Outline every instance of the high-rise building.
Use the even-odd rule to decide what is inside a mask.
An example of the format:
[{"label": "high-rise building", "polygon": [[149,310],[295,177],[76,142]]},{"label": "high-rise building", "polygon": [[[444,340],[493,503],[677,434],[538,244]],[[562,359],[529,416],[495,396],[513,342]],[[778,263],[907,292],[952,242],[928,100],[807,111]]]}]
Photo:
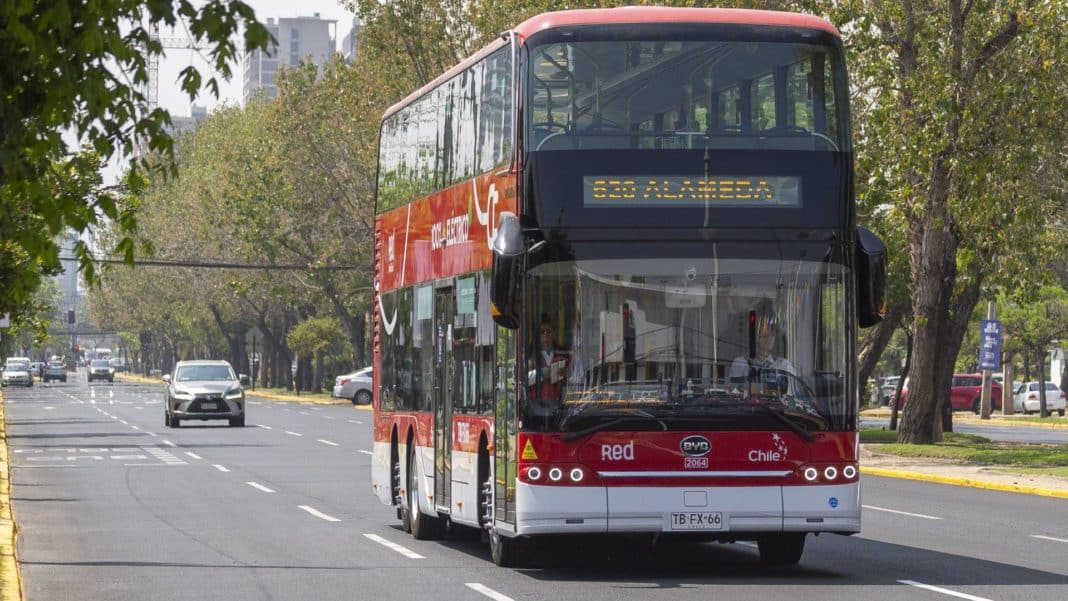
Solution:
[{"label": "high-rise building", "polygon": [[77,309],[79,296],[78,277],[78,270],[79,264],[75,256],[74,248],[79,239],[78,235],[72,231],[59,236],[57,242],[60,248],[61,264],[64,270],[61,274],[54,276],[59,291],[58,308],[64,316],[67,310]]},{"label": "high-rise building", "polygon": [[280,18],[267,18],[267,28],[277,43],[271,51],[258,50],[246,55],[244,67],[244,82],[243,100],[247,103],[261,88],[268,98],[276,97],[278,93],[275,77],[280,67],[285,66],[291,67],[297,65],[302,59],[308,59],[317,65],[322,65],[331,59],[336,47],[336,20],[325,19],[321,18],[319,12],[310,17]]},{"label": "high-rise building", "polygon": [[348,34],[343,38],[340,52],[346,62],[350,64],[354,63],[359,44],[359,39],[362,29],[362,25],[358,17],[353,17],[352,22],[352,27]]}]

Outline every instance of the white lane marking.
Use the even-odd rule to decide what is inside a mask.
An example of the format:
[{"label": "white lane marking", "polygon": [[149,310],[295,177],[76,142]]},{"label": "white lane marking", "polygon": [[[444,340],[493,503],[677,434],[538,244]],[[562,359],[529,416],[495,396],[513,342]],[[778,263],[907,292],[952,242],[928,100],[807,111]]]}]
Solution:
[{"label": "white lane marking", "polygon": [[464,584],[469,588],[496,601],[514,601],[514,599],[482,584],[478,583],[469,582]]},{"label": "white lane marking", "polygon": [[364,536],[369,539],[395,551],[411,559],[423,559],[425,557],[403,546],[388,540],[375,534],[365,533]]},{"label": "white lane marking", "polygon": [[141,430],[141,428],[139,426],[135,425],[131,425],[131,428],[135,430]]},{"label": "white lane marking", "polygon": [[268,430],[272,430],[274,429],[270,426],[265,425],[261,424],[257,424],[257,427]]},{"label": "white lane marking", "polygon": [[301,505],[299,508],[314,516],[329,522],[340,522],[341,520],[332,516],[323,513],[309,506]]},{"label": "white lane marking", "polygon": [[1059,538],[1041,535],[1031,535],[1031,537],[1039,539],[1051,541],[1064,543],[1068,543],[1068,539]]},{"label": "white lane marking", "polygon": [[878,511],[903,515],[931,520],[940,520],[943,518],[922,514],[914,513],[891,509],[868,505],[862,505],[863,508]]},{"label": "white lane marking", "polygon": [[162,443],[172,447],[176,447],[179,446],[175,443],[169,440],[161,440]]},{"label": "white lane marking", "polygon": [[149,436],[158,437],[158,434],[154,432],[146,432]]},{"label": "white lane marking", "polygon": [[118,419],[119,422],[125,425],[129,425],[129,423],[124,420],[120,419]]},{"label": "white lane marking", "polygon": [[51,406],[47,406],[43,408],[43,409],[47,411],[49,410],[53,410],[56,408]]},{"label": "white lane marking", "polygon": [[303,436],[302,434],[290,431],[285,431],[285,433],[294,436]]},{"label": "white lane marking", "polygon": [[369,455],[373,455],[373,452],[360,449],[359,452],[365,454]]},{"label": "white lane marking", "polygon": [[267,493],[275,493],[276,491],[253,481],[248,481],[247,484],[252,487]]},{"label": "white lane marking", "polygon": [[339,446],[339,444],[328,440],[322,439],[317,439],[317,441],[327,445],[334,446]]},{"label": "white lane marking", "polygon": [[990,599],[946,589],[909,580],[897,580],[900,583],[923,589],[973,601],[991,601]]},{"label": "white lane marking", "polygon": [[195,453],[186,451],[185,454],[190,457],[199,460],[203,458]]},{"label": "white lane marking", "polygon": [[302,415],[311,415],[310,413],[303,411],[298,412]]},{"label": "white lane marking", "polygon": [[217,469],[222,472],[229,472],[230,470],[224,466],[217,464],[213,464],[213,466]]}]

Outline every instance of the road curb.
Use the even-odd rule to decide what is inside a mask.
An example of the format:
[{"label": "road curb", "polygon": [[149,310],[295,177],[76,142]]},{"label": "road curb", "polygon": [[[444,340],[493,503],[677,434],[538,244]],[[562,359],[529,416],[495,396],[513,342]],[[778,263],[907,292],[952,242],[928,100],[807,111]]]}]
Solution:
[{"label": "road curb", "polygon": [[[1055,420],[1063,420],[1063,423],[1059,421],[1052,421],[1049,423],[1038,423],[1026,421],[1015,420],[1010,417],[994,418],[986,421],[976,417],[964,417],[955,415],[953,419],[954,424],[959,423],[973,425],[977,425],[999,427],[1025,427],[1041,429],[1068,429],[1068,419],[1057,417],[1048,419]],[[860,417],[888,419],[892,416],[887,411],[886,413],[869,410],[860,412]]]},{"label": "road curb", "polygon": [[1034,495],[1068,499],[1068,490],[1060,490],[1010,484],[997,483],[974,479],[930,474],[926,473],[865,466],[860,465],[860,473],[869,475],[931,482],[943,484]]},{"label": "road curb", "polygon": [[0,600],[5,601],[21,601],[23,597],[22,584],[18,561],[17,544],[18,528],[13,516],[11,501],[11,488],[3,395],[0,391]]}]

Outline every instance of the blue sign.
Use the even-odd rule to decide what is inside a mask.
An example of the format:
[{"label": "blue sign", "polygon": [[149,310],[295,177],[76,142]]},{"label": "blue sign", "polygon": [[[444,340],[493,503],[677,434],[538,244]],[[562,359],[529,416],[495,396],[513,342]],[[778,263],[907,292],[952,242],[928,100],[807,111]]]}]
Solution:
[{"label": "blue sign", "polygon": [[979,359],[979,369],[995,371],[1001,369],[1002,322],[995,320],[981,320]]}]

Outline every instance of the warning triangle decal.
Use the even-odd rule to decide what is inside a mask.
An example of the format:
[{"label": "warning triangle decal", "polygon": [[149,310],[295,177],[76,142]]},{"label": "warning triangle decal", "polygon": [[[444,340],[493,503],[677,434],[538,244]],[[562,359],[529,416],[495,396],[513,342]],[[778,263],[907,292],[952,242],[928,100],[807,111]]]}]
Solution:
[{"label": "warning triangle decal", "polygon": [[527,439],[523,450],[521,456],[522,460],[537,460],[538,458],[531,442],[530,439]]}]

